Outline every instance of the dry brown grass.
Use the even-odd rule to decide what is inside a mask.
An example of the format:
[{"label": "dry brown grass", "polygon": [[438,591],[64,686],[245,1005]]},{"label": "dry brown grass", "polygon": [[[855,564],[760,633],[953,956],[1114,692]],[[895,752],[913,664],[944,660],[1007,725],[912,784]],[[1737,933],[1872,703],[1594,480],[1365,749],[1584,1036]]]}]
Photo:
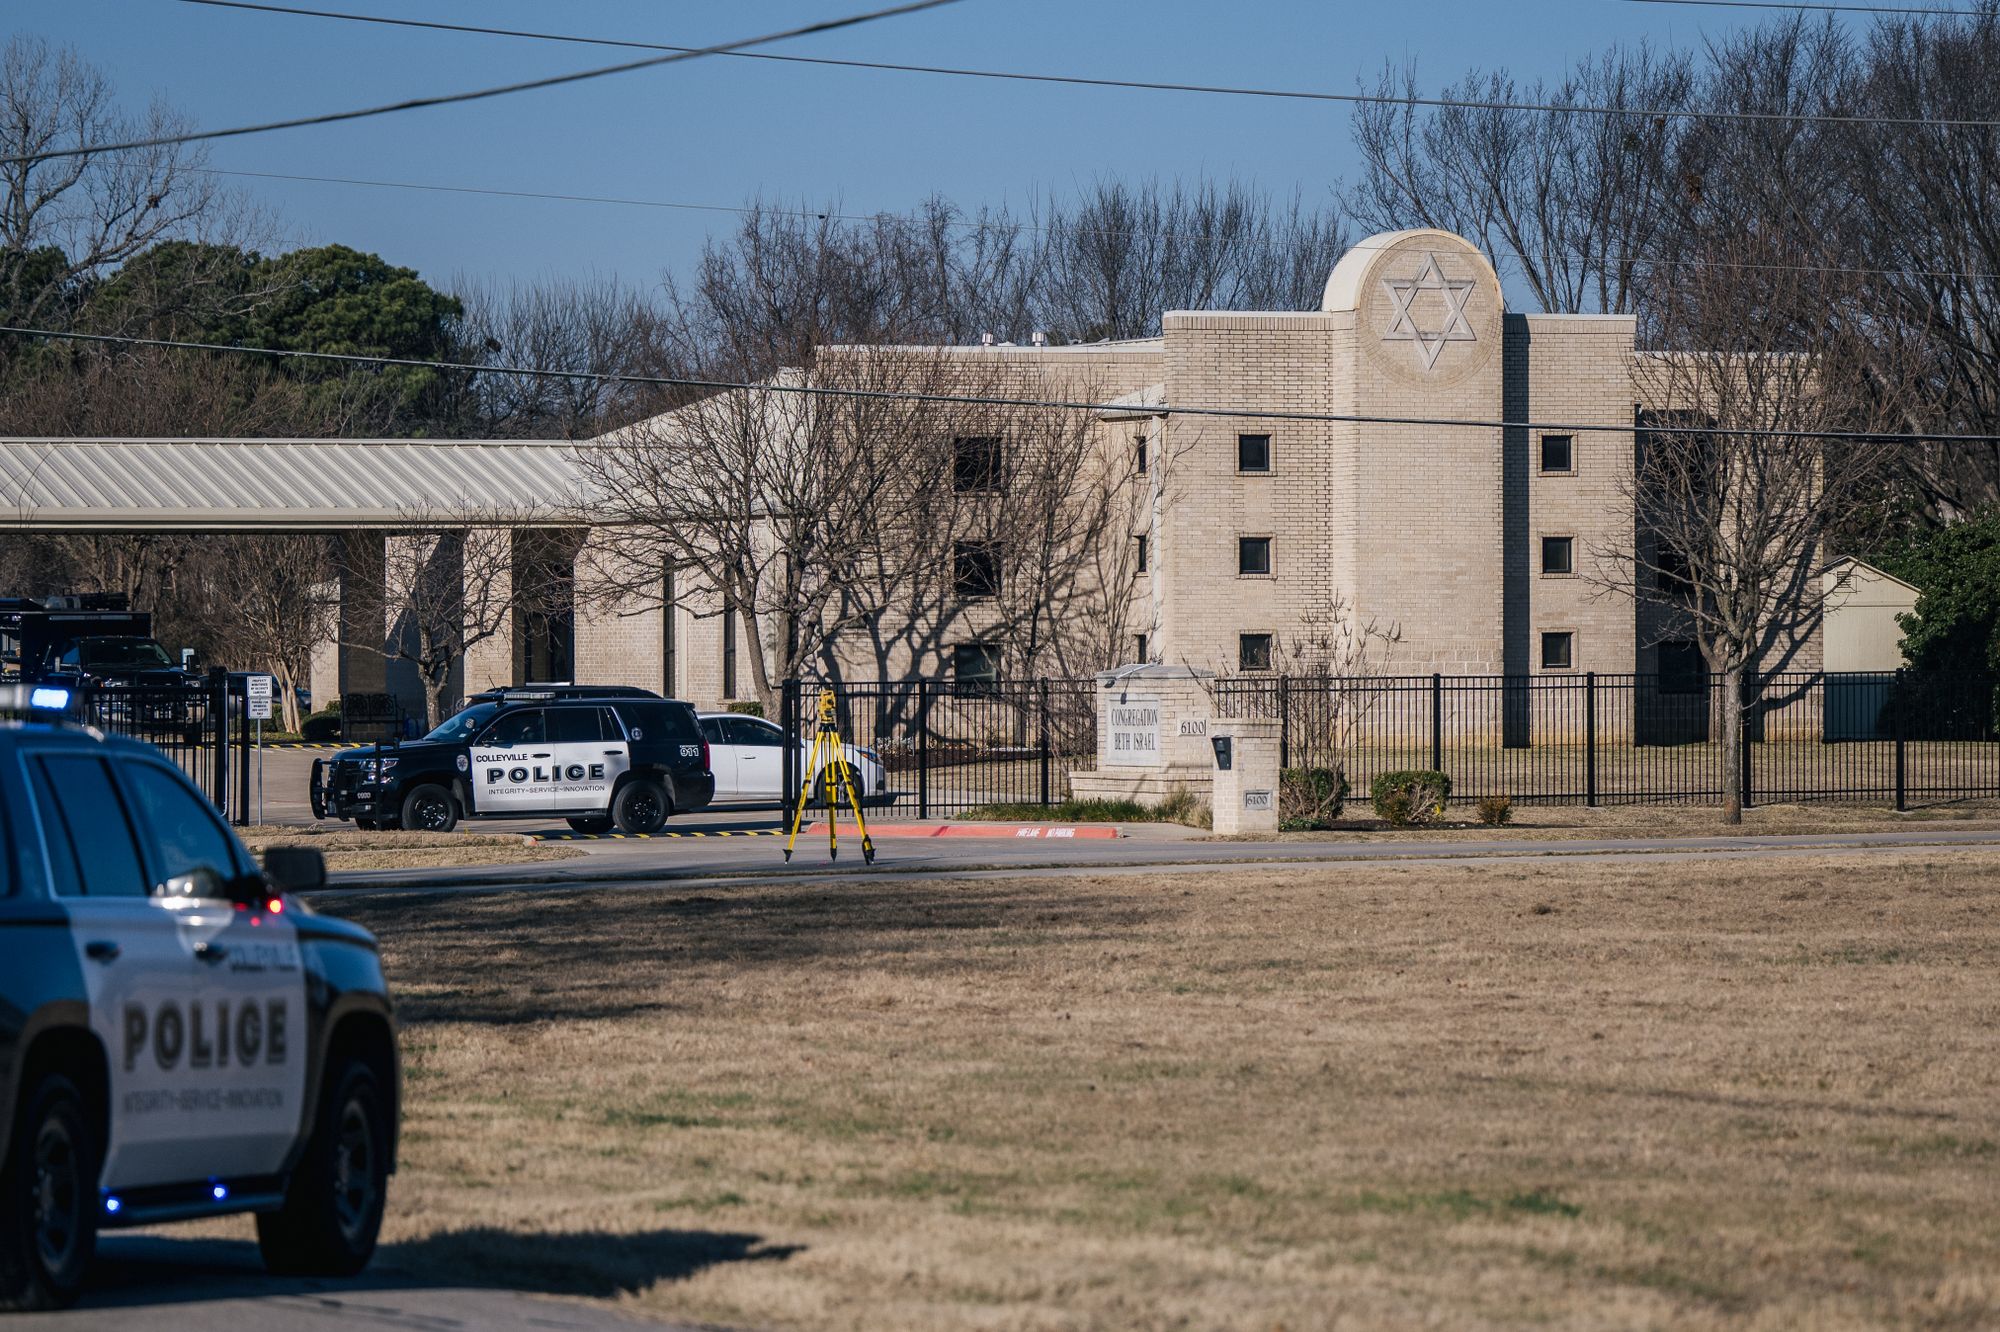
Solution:
[{"label": "dry brown grass", "polygon": [[1572,861],[988,881],[857,880],[840,886],[346,901],[334,908],[379,930],[403,1011],[408,1098],[406,1165],[392,1195],[389,1251],[471,1279],[616,1296],[649,1313],[753,1325],[845,1328],[1798,1327],[1979,1327],[2000,1321],[2000,926],[1993,909],[2000,854],[1601,866]]},{"label": "dry brown grass", "polygon": [[257,854],[272,846],[303,846],[321,850],[331,871],[502,865],[573,858],[585,853],[572,847],[542,845],[516,835],[485,835],[470,833],[432,833],[392,830],[371,832],[342,828],[257,826],[237,830],[247,848]]}]

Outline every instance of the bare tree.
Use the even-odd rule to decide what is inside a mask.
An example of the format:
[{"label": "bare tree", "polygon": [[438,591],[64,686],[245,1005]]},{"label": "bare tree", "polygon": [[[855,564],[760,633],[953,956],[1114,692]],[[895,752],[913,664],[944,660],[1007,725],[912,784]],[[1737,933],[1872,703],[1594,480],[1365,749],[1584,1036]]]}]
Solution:
[{"label": "bare tree", "polygon": [[327,582],[334,571],[327,542],[321,537],[294,535],[247,535],[206,539],[201,544],[201,556],[230,571],[225,582],[234,595],[219,626],[219,640],[224,658],[244,668],[268,670],[277,680],[283,728],[295,734],[301,729],[298,686],[309,679],[314,646],[337,636],[339,605]]},{"label": "bare tree", "polygon": [[453,287],[467,309],[460,327],[460,359],[496,361],[537,370],[579,372],[589,378],[489,373],[468,377],[455,385],[464,397],[451,408],[466,434],[502,438],[584,438],[631,422],[672,403],[659,389],[620,376],[653,374],[674,366],[663,340],[664,312],[654,299],[611,278],[554,278],[532,283],[494,284],[462,280]]},{"label": "bare tree", "polygon": [[1692,637],[1719,685],[1717,712],[1725,821],[1741,821],[1744,706],[1756,706],[1765,677],[1801,663],[1822,619],[1816,580],[1829,531],[1876,483],[1886,448],[1865,435],[1881,428],[1895,389],[1869,372],[1855,345],[1871,337],[1867,324],[1849,319],[1855,281],[1783,229],[1748,225],[1721,230],[1702,252],[1715,262],[1685,268],[1661,295],[1657,313],[1658,347],[1639,355],[1634,372],[1642,399],[1653,409],[1638,437],[1635,468],[1625,488],[1638,528],[1631,549],[1602,549],[1592,579],[1646,604],[1656,637]]},{"label": "bare tree", "polygon": [[[1585,59],[1556,84],[1519,84],[1504,71],[1469,75],[1444,89],[1442,97],[1469,101],[1633,108],[1633,115],[1419,106],[1410,101],[1358,105],[1351,130],[1364,162],[1362,174],[1343,194],[1347,214],[1372,232],[1435,226],[1471,238],[1498,263],[1510,258],[1543,311],[1629,312],[1638,297],[1647,257],[1663,238],[1673,215],[1662,204],[1673,188],[1683,129],[1677,119],[1636,114],[1643,110],[1673,111],[1688,106],[1697,82],[1688,56],[1656,53],[1644,44]],[[1420,94],[1413,69],[1384,72],[1375,91],[1386,97],[1414,98]]]},{"label": "bare tree", "polygon": [[[1838,137],[1838,171],[1852,184],[1851,203],[1840,219],[1854,239],[1851,263],[1872,273],[1865,293],[1876,319],[1879,347],[1904,369],[1915,392],[1905,397],[1903,429],[1985,435],[2000,433],[2000,215],[1993,206],[1995,151],[1992,132],[1965,128],[1912,130],[1906,126],[1854,126]],[[2000,15],[1990,3],[1965,19],[1889,20],[1877,27],[1865,49],[1865,69],[1853,100],[1870,114],[1917,120],[1992,120],[2000,115]],[[1888,476],[1920,521],[1948,522],[2000,505],[2000,444],[1958,441],[1899,450]]]},{"label": "bare tree", "polygon": [[1315,309],[1327,274],[1345,247],[1339,221],[1328,212],[1309,210],[1297,196],[1284,205],[1240,183],[1146,181],[1138,184],[1108,179],[1096,181],[1073,202],[1049,201],[1036,211],[1037,248],[1032,306],[1040,327],[1071,342],[1156,336],[1163,311],[1179,309]]},{"label": "bare tree", "polygon": [[97,142],[166,135],[186,126],[181,118],[157,104],[136,121],[119,113],[106,78],[68,49],[56,50],[40,39],[17,34],[0,53],[0,157],[14,159],[0,164],[0,299],[13,321],[34,326],[62,310],[82,282],[100,275],[211,212],[218,196],[212,177],[202,171],[201,150],[174,145],[24,161],[50,151]]},{"label": "bare tree", "polygon": [[556,591],[555,583],[537,573],[534,561],[517,560],[511,529],[529,529],[546,521],[546,515],[520,514],[503,519],[437,509],[416,509],[405,515],[405,527],[386,541],[381,575],[392,625],[385,641],[358,644],[413,666],[425,690],[427,722],[434,725],[448,715],[456,700],[454,686],[469,649],[511,632],[517,615],[543,609]]},{"label": "bare tree", "polygon": [[597,545],[605,554],[592,581],[627,604],[660,597],[660,570],[672,566],[713,595],[709,613],[738,617],[758,700],[775,709],[778,686],[821,656],[836,626],[843,592],[853,590],[859,553],[884,508],[903,501],[913,442],[933,438],[930,405],[907,395],[963,391],[963,381],[950,374],[944,350],[852,349],[820,355],[808,368],[781,372],[768,389],[723,391],[596,441],[578,453],[598,527]]}]

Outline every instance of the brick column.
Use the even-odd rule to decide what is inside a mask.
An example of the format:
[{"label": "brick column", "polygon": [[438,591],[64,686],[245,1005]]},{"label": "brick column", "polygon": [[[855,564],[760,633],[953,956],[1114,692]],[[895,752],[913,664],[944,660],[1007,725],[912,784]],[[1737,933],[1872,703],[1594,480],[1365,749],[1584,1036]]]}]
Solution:
[{"label": "brick column", "polygon": [[362,531],[344,533],[338,538],[340,570],[338,580],[339,591],[337,691],[341,695],[386,692],[386,662],[382,652],[387,627],[384,570],[385,541],[381,532]]},{"label": "brick column", "polygon": [[1212,740],[1227,740],[1231,753],[1231,767],[1214,772],[1212,809],[1213,831],[1220,836],[1275,833],[1278,829],[1279,733],[1281,722],[1265,719],[1215,719]]},{"label": "brick column", "polygon": [[[508,607],[512,597],[513,533],[507,529],[475,529],[467,534],[461,573],[471,581],[467,588],[467,638],[472,639],[493,620],[493,609]],[[510,612],[500,616],[502,623],[493,635],[468,643],[462,664],[464,692],[468,694],[523,682],[518,672],[519,655],[516,643],[518,616]]]},{"label": "brick column", "polygon": [[575,680],[596,685],[629,685],[660,691],[663,685],[665,635],[661,597],[665,585],[664,570],[643,569],[631,558],[606,546],[595,532],[580,549],[575,566],[576,594],[574,630]]}]

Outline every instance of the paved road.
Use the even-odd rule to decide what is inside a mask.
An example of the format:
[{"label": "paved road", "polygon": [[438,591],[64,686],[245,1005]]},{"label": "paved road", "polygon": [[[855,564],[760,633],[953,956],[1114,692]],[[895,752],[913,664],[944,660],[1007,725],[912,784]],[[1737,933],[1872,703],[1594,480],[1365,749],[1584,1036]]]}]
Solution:
[{"label": "paved road", "polygon": [[182,1238],[138,1234],[105,1237],[92,1287],[79,1307],[58,1314],[16,1315],[5,1319],[7,1329],[61,1329],[65,1332],[202,1332],[229,1327],[262,1332],[333,1332],[337,1329],[407,1329],[428,1332],[626,1332],[674,1326],[636,1320],[607,1307],[504,1290],[439,1286],[398,1270],[393,1251],[353,1281],[314,1281],[274,1278],[264,1273],[252,1242]]}]

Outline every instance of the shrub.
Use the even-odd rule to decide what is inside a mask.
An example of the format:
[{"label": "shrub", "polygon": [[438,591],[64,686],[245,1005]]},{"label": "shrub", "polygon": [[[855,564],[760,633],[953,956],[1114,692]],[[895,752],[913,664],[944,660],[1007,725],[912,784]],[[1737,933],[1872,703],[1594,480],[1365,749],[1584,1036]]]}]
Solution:
[{"label": "shrub", "polygon": [[1159,821],[1177,823],[1201,827],[1208,810],[1198,800],[1190,789],[1184,786],[1177,786],[1155,807]]},{"label": "shrub", "polygon": [[765,710],[763,705],[759,700],[729,702],[726,706],[727,712],[747,715],[761,718],[765,716]]},{"label": "shrub", "polygon": [[1294,831],[1324,830],[1331,827],[1342,813],[1350,788],[1343,770],[1338,768],[1288,768],[1279,775],[1279,826],[1281,830]]},{"label": "shrub", "polygon": [[303,741],[324,743],[340,739],[342,732],[342,718],[336,707],[314,714],[303,719],[301,723],[301,737]]},{"label": "shrub", "polygon": [[1372,802],[1377,815],[1394,826],[1418,826],[1430,823],[1440,816],[1447,805],[1451,789],[1450,778],[1443,773],[1431,770],[1405,770],[1380,774],[1371,785]]},{"label": "shrub", "polygon": [[1482,824],[1495,827],[1507,825],[1511,822],[1514,812],[1510,797],[1495,795],[1482,797],[1477,806],[1477,816]]}]

